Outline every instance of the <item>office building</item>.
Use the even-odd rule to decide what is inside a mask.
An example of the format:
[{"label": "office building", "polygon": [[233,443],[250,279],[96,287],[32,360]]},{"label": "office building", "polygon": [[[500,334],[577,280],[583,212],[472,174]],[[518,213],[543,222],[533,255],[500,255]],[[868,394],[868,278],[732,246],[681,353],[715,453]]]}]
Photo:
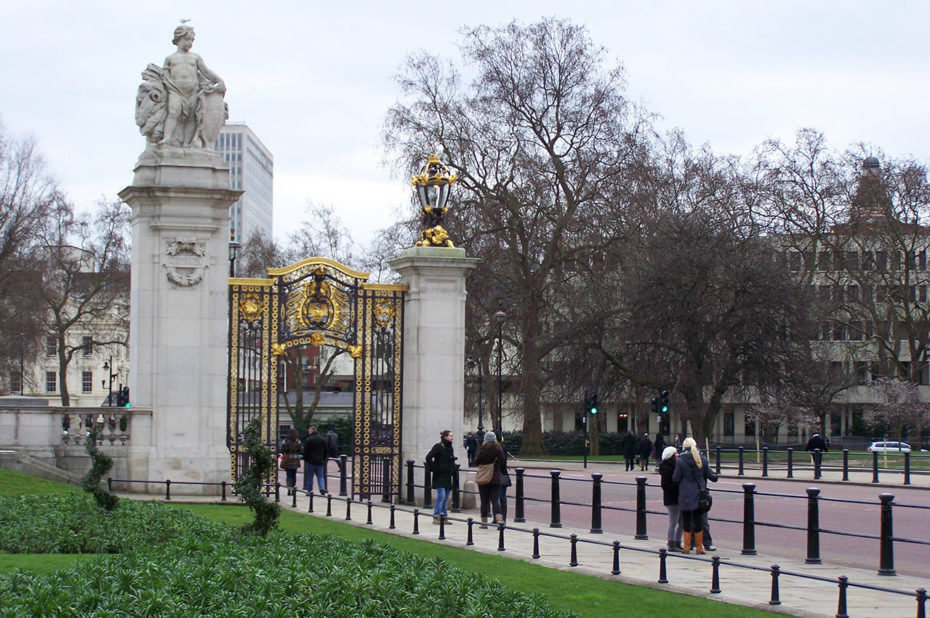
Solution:
[{"label": "office building", "polygon": [[243,244],[253,235],[257,233],[268,239],[272,239],[273,229],[273,157],[271,153],[245,123],[227,123],[220,132],[214,144],[214,149],[223,154],[230,168],[230,189],[245,190],[239,200],[230,207],[230,242]]}]

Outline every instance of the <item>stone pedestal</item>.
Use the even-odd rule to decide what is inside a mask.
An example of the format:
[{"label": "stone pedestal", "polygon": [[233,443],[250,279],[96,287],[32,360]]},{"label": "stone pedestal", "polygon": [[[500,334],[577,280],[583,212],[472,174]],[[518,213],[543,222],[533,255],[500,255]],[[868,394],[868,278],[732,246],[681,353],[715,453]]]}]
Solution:
[{"label": "stone pedestal", "polygon": [[[140,458],[147,454],[149,480],[216,482],[230,478],[230,455],[225,443],[226,424],[229,206],[237,200],[242,191],[229,190],[228,167],[220,155],[203,150],[168,149],[144,153],[135,169],[134,183],[118,194],[132,209],[132,254],[130,308],[130,398],[133,406],[152,409],[151,441],[133,456]],[[172,492],[211,493],[199,486],[172,485]]]},{"label": "stone pedestal", "polygon": [[[434,247],[416,247],[406,251],[388,263],[409,287],[405,302],[403,413],[402,449],[404,461],[413,458],[420,466],[429,448],[439,441],[441,430],[450,429],[454,432],[454,451],[463,470],[467,468],[467,458],[462,444],[464,421],[464,371],[466,276],[479,260],[467,257],[463,249]],[[422,471],[417,476],[422,480]]]}]

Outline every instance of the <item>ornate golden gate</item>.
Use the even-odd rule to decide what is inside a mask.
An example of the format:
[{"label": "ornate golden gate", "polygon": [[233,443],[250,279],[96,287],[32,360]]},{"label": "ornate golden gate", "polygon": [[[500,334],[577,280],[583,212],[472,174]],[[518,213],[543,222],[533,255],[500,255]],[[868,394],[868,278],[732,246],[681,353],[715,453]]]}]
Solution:
[{"label": "ornate golden gate", "polygon": [[345,349],[355,361],[353,399],[353,492],[362,497],[399,495],[401,474],[402,364],[403,303],[406,286],[367,283],[368,273],[355,271],[326,258],[309,258],[285,268],[268,269],[268,279],[231,278],[229,285],[229,372],[227,434],[233,477],[237,478],[246,464],[242,433],[252,418],[261,418],[263,439],[272,450],[277,447],[280,358],[289,348],[307,344]]}]

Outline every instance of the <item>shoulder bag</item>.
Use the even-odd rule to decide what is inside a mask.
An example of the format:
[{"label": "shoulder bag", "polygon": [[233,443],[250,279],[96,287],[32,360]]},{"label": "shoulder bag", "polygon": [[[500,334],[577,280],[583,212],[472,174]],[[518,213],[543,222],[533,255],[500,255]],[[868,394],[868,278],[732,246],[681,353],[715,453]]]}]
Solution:
[{"label": "shoulder bag", "polygon": [[475,477],[475,481],[477,485],[489,485],[493,480],[495,472],[496,462],[485,464],[478,465],[478,470]]}]

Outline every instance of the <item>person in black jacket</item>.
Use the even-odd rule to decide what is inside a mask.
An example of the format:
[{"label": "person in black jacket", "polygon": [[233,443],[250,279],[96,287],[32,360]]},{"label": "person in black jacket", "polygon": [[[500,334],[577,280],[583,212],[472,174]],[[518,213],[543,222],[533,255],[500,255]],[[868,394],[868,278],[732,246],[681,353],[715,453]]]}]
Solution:
[{"label": "person in black jacket", "polygon": [[494,523],[503,523],[503,516],[500,509],[500,488],[503,477],[507,472],[504,451],[497,441],[495,432],[490,431],[485,433],[482,445],[479,449],[475,459],[475,465],[479,467],[483,465],[494,464],[492,479],[488,484],[478,484],[480,503],[481,523],[478,528],[487,528],[489,514],[493,513]]},{"label": "person in black jacket", "polygon": [[322,495],[326,494],[326,485],[325,466],[327,458],[327,448],[325,438],[318,433],[316,425],[310,425],[309,434],[304,442],[303,457],[305,464],[305,472],[304,479],[305,491],[312,492],[313,488],[313,477],[316,477],[319,490]]},{"label": "person in black jacket", "polygon": [[637,439],[630,430],[623,438],[621,442],[621,451],[626,463],[626,471],[634,470],[634,461],[636,457],[637,449]]},{"label": "person in black jacket", "polygon": [[439,525],[442,519],[446,519],[446,525],[451,525],[447,518],[447,507],[452,485],[455,461],[452,442],[454,438],[452,430],[443,430],[440,441],[434,445],[425,458],[425,465],[432,475],[432,485],[436,490],[436,497],[433,515],[433,523]]},{"label": "person in black jacket", "polygon": [[639,442],[639,452],[641,471],[647,470],[652,452],[654,447],[652,442],[649,438],[648,433],[644,433]]},{"label": "person in black jacket", "polygon": [[668,446],[663,449],[659,466],[659,470],[661,477],[661,485],[663,492],[663,502],[667,509],[669,517],[667,536],[668,551],[677,551],[681,550],[682,529],[678,499],[679,490],[678,484],[673,481],[673,476],[678,456],[678,450],[673,446]]},{"label": "person in black jacket", "polygon": [[702,521],[702,513],[699,509],[699,499],[701,491],[706,489],[708,480],[716,482],[718,477],[710,468],[706,456],[700,452],[693,438],[687,437],[683,444],[683,451],[677,460],[672,479],[679,487],[679,494],[678,498],[684,532],[684,539],[682,553],[689,553],[693,544],[698,554],[705,554]]}]

